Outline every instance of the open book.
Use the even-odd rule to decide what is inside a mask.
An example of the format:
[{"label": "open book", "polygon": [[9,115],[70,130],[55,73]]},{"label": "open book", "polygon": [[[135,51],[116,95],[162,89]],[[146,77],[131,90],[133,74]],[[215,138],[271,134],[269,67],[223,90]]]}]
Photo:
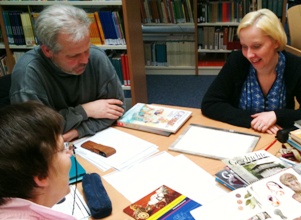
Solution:
[{"label": "open book", "polygon": [[120,126],[140,130],[158,134],[168,136],[172,133],[176,133],[179,129],[191,116],[192,112],[174,108],[168,107],[163,107],[158,105],[146,104],[142,103],[138,103],[130,109],[117,121],[117,125]]},{"label": "open book", "polygon": [[250,184],[259,180],[270,176],[290,166],[284,162],[277,157],[268,152],[264,150],[259,150],[242,155],[237,157],[225,159],[222,160],[227,166],[239,176],[248,184]]},{"label": "open book", "polygon": [[240,188],[230,192],[226,195],[221,197],[194,210],[191,213],[195,219],[203,219],[210,220],[223,219],[240,220],[259,220],[268,219],[279,220],[283,219],[292,220],[301,220],[301,176],[292,168],[287,168],[267,178],[262,179],[244,188]]}]

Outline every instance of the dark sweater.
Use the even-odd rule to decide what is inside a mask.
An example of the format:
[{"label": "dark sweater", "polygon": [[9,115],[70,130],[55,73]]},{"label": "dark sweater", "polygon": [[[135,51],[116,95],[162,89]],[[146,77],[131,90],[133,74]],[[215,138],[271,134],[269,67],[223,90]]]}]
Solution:
[{"label": "dark sweater", "polygon": [[[243,55],[241,51],[234,51],[229,56],[225,64],[216,78],[210,86],[203,99],[201,106],[202,113],[207,117],[234,125],[249,128],[253,119],[250,112],[245,110],[239,109],[239,100],[243,84],[249,72],[250,63]],[[277,120],[277,124],[283,127],[292,127],[295,120],[301,119],[301,109],[294,110],[295,106],[294,96],[300,104],[301,100],[301,58],[284,51],[283,52],[286,58],[286,65],[284,74],[284,78],[286,87],[286,108],[273,111],[276,113]]]},{"label": "dark sweater", "polygon": [[86,113],[81,104],[101,99],[118,99],[124,102],[124,94],[118,77],[113,66],[104,52],[93,45],[90,49],[90,55],[88,64],[84,73],[80,75],[73,75],[65,73],[53,64],[49,58],[45,57],[39,46],[24,54],[15,66],[12,75],[12,83],[10,93],[11,103],[23,102],[29,100],[37,100],[56,110],[64,117],[65,121],[64,132],[75,129],[79,132],[79,138],[87,135],[91,135],[112,125],[116,121],[109,119],[100,119],[88,118]]}]

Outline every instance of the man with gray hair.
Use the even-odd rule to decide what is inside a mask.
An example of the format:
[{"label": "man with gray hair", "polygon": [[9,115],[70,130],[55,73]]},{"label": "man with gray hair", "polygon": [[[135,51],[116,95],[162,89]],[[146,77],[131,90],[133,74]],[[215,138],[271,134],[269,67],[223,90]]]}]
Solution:
[{"label": "man with gray hair", "polygon": [[124,95],[121,84],[114,68],[105,52],[90,43],[90,21],[84,10],[70,5],[53,5],[44,9],[39,15],[35,22],[35,30],[39,45],[24,54],[14,67],[12,74],[12,83],[10,93],[10,99],[12,103],[24,102],[30,100],[37,100],[46,105],[51,107],[59,112],[64,118],[64,141],[69,141],[89,135],[91,135],[112,125],[123,113],[125,108]]}]

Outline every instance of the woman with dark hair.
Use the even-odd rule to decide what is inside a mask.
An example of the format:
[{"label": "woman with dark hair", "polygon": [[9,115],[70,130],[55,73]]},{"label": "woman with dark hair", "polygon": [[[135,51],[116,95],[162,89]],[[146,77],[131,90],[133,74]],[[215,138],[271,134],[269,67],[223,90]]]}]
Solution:
[{"label": "woman with dark hair", "polygon": [[31,101],[18,104],[10,105],[0,109],[0,209],[0,219],[75,219],[74,217],[51,209],[51,207],[61,200],[70,191],[69,184],[69,172],[71,165],[70,157],[73,153],[69,148],[65,148],[64,141],[62,135],[63,118],[60,114],[48,107],[40,103]]}]

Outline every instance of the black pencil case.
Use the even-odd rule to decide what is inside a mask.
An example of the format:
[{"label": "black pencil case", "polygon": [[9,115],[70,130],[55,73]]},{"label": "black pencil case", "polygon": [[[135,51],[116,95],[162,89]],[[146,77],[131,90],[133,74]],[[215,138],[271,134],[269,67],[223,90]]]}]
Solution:
[{"label": "black pencil case", "polygon": [[91,173],[89,174],[85,174],[82,180],[82,184],[85,197],[92,216],[94,218],[104,218],[108,216],[112,213],[112,204],[110,199],[102,183],[101,178],[97,173]]}]

